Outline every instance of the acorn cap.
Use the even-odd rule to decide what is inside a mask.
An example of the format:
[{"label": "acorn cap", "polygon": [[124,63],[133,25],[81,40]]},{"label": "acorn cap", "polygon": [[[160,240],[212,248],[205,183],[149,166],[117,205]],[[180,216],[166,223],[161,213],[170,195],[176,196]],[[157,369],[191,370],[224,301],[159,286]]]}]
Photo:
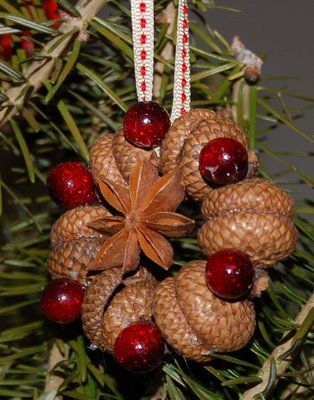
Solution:
[{"label": "acorn cap", "polygon": [[103,206],[85,206],[72,209],[62,214],[52,227],[51,232],[51,245],[53,246],[60,242],[66,241],[70,241],[82,238],[91,238],[106,239],[108,236],[88,227],[89,221],[102,217],[111,216],[111,213]]},{"label": "acorn cap", "polygon": [[124,179],[128,181],[133,170],[138,160],[142,158],[147,158],[157,169],[159,165],[159,157],[155,149],[151,150],[144,149],[133,145],[125,139],[124,133],[122,128],[119,128],[114,136],[113,143],[113,152],[116,164]]},{"label": "acorn cap", "polygon": [[122,268],[111,268],[113,269],[103,271],[102,273],[96,276],[87,289],[84,298],[82,306],[82,320],[84,333],[94,346],[104,351],[105,347],[103,339],[103,331],[101,322],[102,320],[104,310],[111,297],[122,281]]},{"label": "acorn cap", "polygon": [[126,183],[119,170],[116,164],[113,152],[113,144],[114,134],[107,134],[97,139],[91,149],[90,154],[90,158],[91,172],[95,182],[101,177],[101,175],[105,174],[107,178],[123,186],[126,186]]},{"label": "acorn cap", "polygon": [[50,276],[54,279],[66,277],[76,280],[82,285],[86,285],[86,275],[88,271],[88,266],[95,258],[103,242],[104,238],[83,238],[81,239],[65,242],[61,242],[54,246],[50,253],[48,260],[48,265]]},{"label": "acorn cap", "polygon": [[211,191],[202,204],[202,213],[204,217],[210,219],[229,212],[246,211],[253,211],[265,213],[274,213],[291,218],[294,212],[294,203],[291,197],[284,191],[272,182],[263,179],[255,178],[244,180],[235,184],[231,184]]},{"label": "acorn cap", "polygon": [[177,167],[179,162],[179,158],[184,142],[193,130],[196,128],[200,121],[205,120],[209,118],[214,118],[216,114],[213,111],[204,109],[197,109],[189,112],[176,119],[168,131],[162,143],[161,154],[161,165],[162,173],[165,174],[171,171]]},{"label": "acorn cap", "polygon": [[258,163],[254,152],[250,152],[246,132],[233,121],[225,118],[215,113],[214,117],[203,120],[198,123],[196,127],[186,139],[183,145],[180,156],[180,165],[183,171],[183,177],[187,193],[195,200],[202,200],[210,193],[212,189],[206,180],[203,178],[199,169],[199,156],[202,149],[209,141],[222,137],[227,137],[238,141],[247,149],[249,157],[249,163],[248,176],[250,176],[254,173]]},{"label": "acorn cap", "polygon": [[101,350],[113,351],[115,340],[123,329],[130,324],[142,320],[151,321],[151,307],[153,291],[156,283],[155,278],[144,267],[140,267],[134,274],[136,278],[132,281],[130,276],[123,282],[122,273],[122,267],[107,270],[96,276],[87,289],[83,302],[82,311],[83,330],[90,341]]},{"label": "acorn cap", "polygon": [[240,211],[228,213],[210,220],[205,223],[200,230],[198,236],[198,242],[204,254],[208,256],[222,249],[237,249],[247,254],[251,259],[254,265],[272,266],[277,262],[289,256],[295,250],[297,239],[297,231],[291,220],[278,214],[270,214],[266,212],[257,212],[253,211]]},{"label": "acorn cap", "polygon": [[102,319],[103,341],[106,351],[113,352],[116,339],[122,331],[124,329],[131,324],[142,321],[151,321],[152,315],[152,302],[154,287],[149,283],[145,281],[142,281],[128,285],[120,292],[115,295],[109,305],[104,314]]},{"label": "acorn cap", "polygon": [[189,358],[199,361],[209,360],[210,353],[217,352],[235,351],[245,346],[253,334],[255,327],[255,315],[253,303],[248,300],[229,302],[223,301],[214,296],[206,285],[205,276],[206,261],[192,261],[182,268],[175,278],[170,278],[160,284],[155,291],[153,307],[153,313],[156,322],[162,333],[169,343],[180,353]]}]

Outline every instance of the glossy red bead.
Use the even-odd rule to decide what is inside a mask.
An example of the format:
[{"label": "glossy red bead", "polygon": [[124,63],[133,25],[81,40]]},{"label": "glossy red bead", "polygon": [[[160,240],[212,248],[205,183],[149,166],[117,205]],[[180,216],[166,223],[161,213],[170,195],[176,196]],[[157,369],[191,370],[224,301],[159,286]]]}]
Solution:
[{"label": "glossy red bead", "polygon": [[115,359],[124,367],[135,372],[146,372],[155,368],[162,362],[164,354],[164,348],[165,348],[163,339],[159,330],[155,325],[145,322],[138,322],[140,323],[135,323],[129,326],[122,331],[115,342],[114,351]]},{"label": "glossy red bead", "polygon": [[125,137],[133,144],[140,147],[149,148],[160,145],[170,126],[170,120],[169,115],[165,109],[155,102],[137,102],[129,109],[124,118],[124,125],[123,123]]},{"label": "glossy red bead", "polygon": [[42,295],[40,304],[43,312],[46,317],[51,320],[58,323],[71,323],[80,317],[81,313],[81,308],[85,292],[84,288],[76,281],[66,278],[61,278],[52,281],[45,289]]},{"label": "glossy red bead", "polygon": [[248,153],[244,146],[239,142],[230,138],[218,138],[208,142],[201,151],[199,159],[199,165],[200,171],[204,178],[210,182],[217,185],[224,185],[238,182],[247,176],[248,169]]},{"label": "glossy red bead", "polygon": [[95,202],[96,199],[95,190],[93,179],[90,173],[81,163],[75,162],[64,162],[53,168],[49,173],[47,179],[47,185],[52,199],[59,205],[64,208],[69,209],[85,205],[89,205]]},{"label": "glossy red bead", "polygon": [[237,250],[222,250],[215,253],[209,257],[206,266],[206,281],[209,288],[216,296],[228,299],[236,299],[245,295],[252,287],[254,275],[254,268],[250,259],[245,253]]}]

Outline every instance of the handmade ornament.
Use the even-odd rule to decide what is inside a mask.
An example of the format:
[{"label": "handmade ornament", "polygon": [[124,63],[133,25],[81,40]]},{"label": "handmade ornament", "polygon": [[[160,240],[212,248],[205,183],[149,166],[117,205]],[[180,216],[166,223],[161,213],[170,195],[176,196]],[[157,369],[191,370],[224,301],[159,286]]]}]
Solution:
[{"label": "handmade ornament", "polygon": [[41,297],[41,308],[46,317],[57,323],[71,323],[80,317],[82,304],[85,290],[77,281],[66,278],[60,278],[52,281],[45,289]]},{"label": "handmade ornament", "polygon": [[198,361],[207,361],[211,359],[210,354],[216,352],[225,352],[238,350],[247,344],[253,334],[255,326],[255,315],[253,303],[248,300],[229,302],[224,301],[215,296],[207,287],[205,277],[205,271],[206,261],[192,261],[182,268],[177,275],[166,279],[158,285],[154,293],[153,308],[153,315],[158,326],[167,342],[178,352],[185,357]]},{"label": "handmade ornament", "polygon": [[208,220],[201,228],[198,235],[198,242],[205,255],[211,255],[218,251],[225,249],[236,249],[248,254],[254,266],[265,267],[271,266],[279,261],[288,257],[295,249],[297,238],[297,232],[292,220],[294,205],[292,199],[276,185],[263,179],[253,178],[231,185],[212,190],[206,198],[202,207],[202,213]]},{"label": "handmade ornament", "polygon": [[[186,192],[195,200],[202,200],[211,192],[212,188],[222,183],[230,183],[230,175],[233,175],[233,181],[244,177],[253,175],[258,166],[257,158],[254,152],[249,150],[247,135],[243,129],[232,121],[210,110],[194,110],[183,115],[175,121],[167,133],[162,145],[161,154],[161,168],[163,173],[167,173],[175,168],[179,165],[183,173],[183,178]],[[210,173],[210,166],[206,169],[206,153],[210,158],[213,154],[213,148],[218,138],[226,138],[236,142],[236,146],[242,150],[236,155],[233,147],[228,144],[230,156],[239,164],[238,169],[235,165],[229,164],[229,170],[222,163],[217,163],[218,156],[211,174]],[[210,175],[214,185],[209,181],[206,175]],[[205,163],[200,166],[200,156]],[[246,150],[248,156],[245,156],[244,149]],[[215,177],[214,170],[218,170]],[[202,175],[201,170],[203,170],[205,177]],[[206,151],[207,146],[212,147]],[[225,151],[219,150],[220,154]],[[246,158],[249,161],[247,166]]]},{"label": "handmade ornament", "polygon": [[64,162],[53,168],[49,173],[47,179],[47,185],[51,196],[54,201],[63,208],[70,209],[80,206],[93,204],[96,199],[96,194],[93,179],[90,173],[81,163],[75,162]]}]

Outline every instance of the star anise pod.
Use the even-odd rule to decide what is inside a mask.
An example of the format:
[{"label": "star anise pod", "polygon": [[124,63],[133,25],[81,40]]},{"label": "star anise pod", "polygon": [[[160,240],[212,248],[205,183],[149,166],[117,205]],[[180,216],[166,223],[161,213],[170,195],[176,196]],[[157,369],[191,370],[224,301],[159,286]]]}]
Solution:
[{"label": "star anise pod", "polygon": [[108,233],[112,236],[105,241],[94,261],[90,266],[89,270],[101,270],[117,266],[123,266],[123,272],[134,270],[139,265],[141,249],[149,259],[165,269],[169,268],[173,262],[173,248],[164,236],[173,237],[181,237],[193,229],[194,221],[180,214],[174,212],[182,201],[184,197],[184,188],[180,171],[178,170],[161,177],[153,165],[147,159],[138,161],[129,181],[129,188],[125,188],[103,176],[98,181],[99,188],[104,198],[120,215],[103,217],[90,222],[89,226],[99,231]]}]

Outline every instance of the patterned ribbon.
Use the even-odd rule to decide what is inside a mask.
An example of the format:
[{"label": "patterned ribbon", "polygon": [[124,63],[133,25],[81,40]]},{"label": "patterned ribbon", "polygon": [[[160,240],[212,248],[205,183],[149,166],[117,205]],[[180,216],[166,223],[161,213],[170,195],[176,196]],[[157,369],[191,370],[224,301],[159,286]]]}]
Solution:
[{"label": "patterned ribbon", "polygon": [[[131,0],[132,29],[132,33],[134,53],[135,76],[137,96],[139,101],[151,101],[153,94],[154,54],[154,0]],[[178,7],[175,65],[174,79],[173,102],[171,117],[172,122],[181,115],[190,110],[190,71],[189,48],[189,25],[187,0],[179,0]]]}]

